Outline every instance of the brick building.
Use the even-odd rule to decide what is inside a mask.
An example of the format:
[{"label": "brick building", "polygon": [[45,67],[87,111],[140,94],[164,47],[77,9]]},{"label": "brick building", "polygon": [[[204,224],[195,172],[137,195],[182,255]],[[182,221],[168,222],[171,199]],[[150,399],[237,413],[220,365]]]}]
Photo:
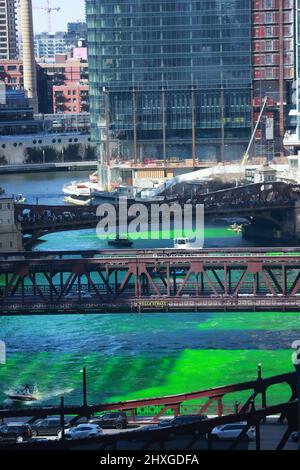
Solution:
[{"label": "brick building", "polygon": [[71,114],[78,113],[89,112],[89,89],[88,85],[78,84],[74,84],[60,85],[53,85],[53,113],[59,113]]},{"label": "brick building", "polygon": [[20,90],[23,86],[23,64],[22,60],[2,60],[0,64],[0,80],[4,81],[7,88],[11,90]]},{"label": "brick building", "polygon": [[41,90],[40,111],[47,114],[55,112],[62,113],[76,113],[89,111],[89,97],[88,74],[88,62],[69,58],[65,55],[56,55],[54,63],[39,63],[40,70],[39,79],[39,89]]}]

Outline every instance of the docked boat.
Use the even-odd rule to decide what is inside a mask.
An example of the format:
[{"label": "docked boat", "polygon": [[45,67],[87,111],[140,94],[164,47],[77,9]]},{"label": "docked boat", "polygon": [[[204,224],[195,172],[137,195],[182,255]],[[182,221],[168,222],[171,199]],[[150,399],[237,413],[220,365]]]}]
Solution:
[{"label": "docked boat", "polygon": [[64,185],[63,188],[63,193],[68,196],[83,196],[90,197],[91,195],[91,191],[98,188],[98,184],[96,183],[92,183],[88,181],[84,182],[83,182],[74,181],[69,184]]},{"label": "docked boat", "polygon": [[118,202],[121,197],[127,197],[127,200],[131,200],[133,201],[135,200],[134,196],[134,192],[132,188],[125,186],[120,186],[115,189],[111,191],[108,191],[96,189],[92,189],[91,192],[91,196],[96,199],[107,200],[114,202]]},{"label": "docked boat", "polygon": [[90,182],[93,183],[99,183],[98,171],[95,172],[91,175],[89,177]]},{"label": "docked boat", "polygon": [[82,197],[83,196],[75,197],[69,196],[65,196],[64,198],[64,202],[68,204],[80,206],[86,206],[90,205],[92,200],[91,198],[87,199]]}]

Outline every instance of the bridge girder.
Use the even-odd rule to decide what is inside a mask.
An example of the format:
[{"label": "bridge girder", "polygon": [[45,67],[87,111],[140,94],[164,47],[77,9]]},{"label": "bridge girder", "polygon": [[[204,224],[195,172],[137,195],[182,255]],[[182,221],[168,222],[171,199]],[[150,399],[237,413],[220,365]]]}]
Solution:
[{"label": "bridge girder", "polygon": [[0,310],[15,313],[23,311],[52,311],[56,312],[73,311],[101,312],[122,311],[192,310],[260,308],[300,308],[300,253],[292,255],[246,254],[238,256],[220,252],[213,255],[195,253],[176,255],[173,251],[171,256],[167,253],[158,255],[154,252],[135,252],[127,257],[117,253],[110,257],[104,256],[99,258],[63,259],[52,258],[0,260]]}]

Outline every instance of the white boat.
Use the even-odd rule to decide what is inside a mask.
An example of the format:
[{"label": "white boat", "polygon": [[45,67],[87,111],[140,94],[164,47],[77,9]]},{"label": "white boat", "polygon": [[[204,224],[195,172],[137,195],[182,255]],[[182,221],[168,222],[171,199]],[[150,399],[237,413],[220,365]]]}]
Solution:
[{"label": "white boat", "polygon": [[38,399],[37,397],[31,394],[22,394],[16,393],[18,394],[7,395],[7,397],[11,400],[15,402],[23,403],[37,401]]},{"label": "white boat", "polygon": [[228,230],[231,231],[238,233],[238,234],[242,232],[243,228],[243,225],[242,224],[240,225],[236,223],[233,224],[229,226]]},{"label": "white boat", "polygon": [[91,190],[94,189],[99,189],[99,187],[97,183],[92,183],[88,181],[81,182],[79,181],[74,181],[69,184],[64,185],[63,188],[63,193],[70,196],[85,196],[89,197],[91,194]]},{"label": "white boat", "polygon": [[90,182],[93,183],[99,183],[99,180],[98,171],[95,172],[89,176]]},{"label": "white boat", "polygon": [[26,198],[21,194],[17,195],[14,199],[14,202],[17,204],[24,204],[26,202]]},{"label": "white boat", "polygon": [[81,199],[78,197],[66,196],[65,195],[64,200],[65,203],[80,206],[87,206],[91,204],[91,198],[87,199]]},{"label": "white boat", "polygon": [[120,197],[126,197],[133,200],[134,198],[134,193],[132,188],[125,186],[121,186],[111,191],[107,191],[98,189],[92,189],[91,192],[91,196],[95,198],[109,200],[116,202],[117,202]]},{"label": "white boat", "polygon": [[28,403],[33,402],[38,400],[38,390],[37,386],[34,387],[32,393],[31,393],[29,388],[27,385],[23,390],[19,390],[14,392],[9,392],[6,394],[9,399],[14,402],[19,403]]},{"label": "white boat", "polygon": [[174,248],[177,249],[190,249],[190,239],[188,238],[175,238],[174,241]]}]

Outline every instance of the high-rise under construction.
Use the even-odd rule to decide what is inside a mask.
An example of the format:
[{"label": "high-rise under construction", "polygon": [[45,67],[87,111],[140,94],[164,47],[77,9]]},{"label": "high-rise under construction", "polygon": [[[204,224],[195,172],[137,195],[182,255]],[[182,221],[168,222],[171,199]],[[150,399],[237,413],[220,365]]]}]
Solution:
[{"label": "high-rise under construction", "polygon": [[15,0],[0,0],[0,60],[5,60],[16,59],[18,54],[17,28],[16,13],[16,4]]}]

